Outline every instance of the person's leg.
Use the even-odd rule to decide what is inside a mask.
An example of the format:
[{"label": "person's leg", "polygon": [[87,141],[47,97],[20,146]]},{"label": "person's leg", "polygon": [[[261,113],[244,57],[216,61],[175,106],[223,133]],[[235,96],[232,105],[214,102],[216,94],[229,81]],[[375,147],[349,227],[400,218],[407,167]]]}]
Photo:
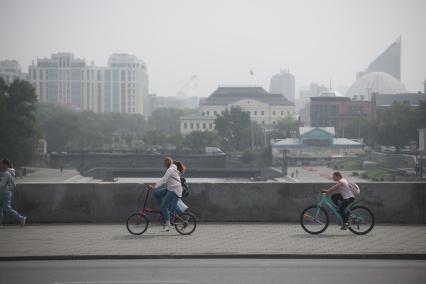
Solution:
[{"label": "person's leg", "polygon": [[167,187],[161,187],[154,192],[154,196],[156,199],[159,205],[163,204],[162,203],[162,201],[164,197],[167,193]]},{"label": "person's leg", "polygon": [[12,196],[12,192],[8,191],[3,193],[3,201],[2,199],[3,204],[2,209],[3,207],[3,212],[4,214],[8,214],[10,215],[18,221],[21,222],[24,218],[24,216],[21,216],[18,212],[13,209],[12,210],[11,204]]},{"label": "person's leg", "polygon": [[177,203],[178,199],[178,197],[174,192],[170,191],[169,190],[163,199],[160,209],[161,211],[164,219],[166,223],[166,224],[170,224],[170,212],[169,208],[173,206]]},{"label": "person's leg", "polygon": [[339,212],[342,217],[344,225],[346,222],[347,224],[348,215],[345,211],[349,204],[353,202],[354,200],[354,198],[350,197],[352,198],[347,199],[343,199],[339,207]]},{"label": "person's leg", "polygon": [[341,194],[339,193],[335,193],[337,194],[333,194],[331,197],[333,203],[337,206],[339,206],[339,201],[343,201],[343,198]]}]

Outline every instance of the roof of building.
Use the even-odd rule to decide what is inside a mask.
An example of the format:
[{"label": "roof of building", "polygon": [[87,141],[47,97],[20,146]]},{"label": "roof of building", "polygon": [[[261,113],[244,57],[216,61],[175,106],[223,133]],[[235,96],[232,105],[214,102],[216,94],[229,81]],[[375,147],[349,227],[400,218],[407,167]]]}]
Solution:
[{"label": "roof of building", "polygon": [[[305,147],[314,147],[312,146],[304,145],[300,139],[296,138],[287,138],[285,139],[279,140],[271,146],[273,147],[280,148],[286,148]],[[333,138],[330,147],[362,147],[363,145],[362,143],[345,138]],[[321,147],[328,147],[326,146],[318,146]]]},{"label": "roof of building", "polygon": [[420,103],[420,101],[426,101],[426,94],[422,93],[403,93],[399,94],[379,94],[375,96],[376,106],[391,106],[394,102],[408,103],[412,106],[418,106]]},{"label": "roof of building", "polygon": [[200,103],[203,105],[227,105],[243,99],[250,99],[257,100],[264,103],[268,104],[277,105],[294,105],[284,95],[280,94],[271,94],[261,87],[253,87],[248,86],[244,87],[220,87],[207,98]]},{"label": "roof of building", "polygon": [[308,133],[318,129],[323,131],[333,136],[334,138],[335,134],[335,128],[333,127],[299,127],[299,135],[302,136],[307,134]]},{"label": "roof of building", "polygon": [[372,72],[364,75],[354,82],[351,87],[350,87],[345,95],[350,97],[357,96],[362,96],[369,97],[371,93],[388,94],[394,94],[407,92],[404,84],[399,81],[391,75],[383,72]]}]

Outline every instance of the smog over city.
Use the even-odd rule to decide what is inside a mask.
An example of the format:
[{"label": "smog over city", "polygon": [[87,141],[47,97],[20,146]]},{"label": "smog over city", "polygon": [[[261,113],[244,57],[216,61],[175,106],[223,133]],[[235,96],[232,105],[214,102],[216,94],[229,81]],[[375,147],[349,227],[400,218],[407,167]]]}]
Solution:
[{"label": "smog over city", "polygon": [[0,247],[0,284],[208,283],[423,283],[426,276],[426,149],[426,0],[47,0],[0,0]]}]

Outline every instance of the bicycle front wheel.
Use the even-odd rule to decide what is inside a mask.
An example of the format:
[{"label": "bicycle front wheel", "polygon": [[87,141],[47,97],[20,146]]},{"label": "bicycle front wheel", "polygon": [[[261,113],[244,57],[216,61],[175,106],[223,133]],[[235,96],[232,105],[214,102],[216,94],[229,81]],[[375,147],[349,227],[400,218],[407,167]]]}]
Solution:
[{"label": "bicycle front wheel", "polygon": [[144,215],[139,214],[141,213],[135,213],[131,215],[127,218],[126,225],[127,229],[131,234],[136,235],[140,235],[144,233],[147,229],[149,224],[149,219]]},{"label": "bicycle front wheel", "polygon": [[175,220],[174,222],[175,228],[180,234],[184,235],[188,235],[192,234],[195,230],[197,225],[197,220],[195,216],[191,213],[186,212],[181,214],[177,215]]},{"label": "bicycle front wheel", "polygon": [[354,206],[354,207],[350,209],[350,213],[348,221],[350,225],[349,230],[353,233],[359,235],[363,235],[368,233],[373,229],[375,222],[375,218],[373,214],[370,209],[364,206]]},{"label": "bicycle front wheel", "polygon": [[319,234],[325,231],[329,224],[329,217],[327,211],[322,207],[316,205],[312,205],[304,209],[300,217],[300,222],[302,227],[307,233],[312,234]]}]

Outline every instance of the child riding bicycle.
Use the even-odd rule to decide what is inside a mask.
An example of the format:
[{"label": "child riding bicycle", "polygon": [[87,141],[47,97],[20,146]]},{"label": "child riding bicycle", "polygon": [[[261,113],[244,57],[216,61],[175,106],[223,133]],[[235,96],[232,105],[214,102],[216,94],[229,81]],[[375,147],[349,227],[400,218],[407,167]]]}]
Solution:
[{"label": "child riding bicycle", "polygon": [[334,172],[332,176],[332,180],[336,181],[336,185],[333,186],[327,189],[323,189],[322,192],[326,194],[340,190],[340,193],[336,193],[331,196],[333,203],[339,206],[339,212],[342,218],[343,222],[341,230],[345,230],[349,227],[348,218],[348,213],[344,210],[355,200],[355,196],[351,189],[348,181],[344,178],[340,172]]}]

